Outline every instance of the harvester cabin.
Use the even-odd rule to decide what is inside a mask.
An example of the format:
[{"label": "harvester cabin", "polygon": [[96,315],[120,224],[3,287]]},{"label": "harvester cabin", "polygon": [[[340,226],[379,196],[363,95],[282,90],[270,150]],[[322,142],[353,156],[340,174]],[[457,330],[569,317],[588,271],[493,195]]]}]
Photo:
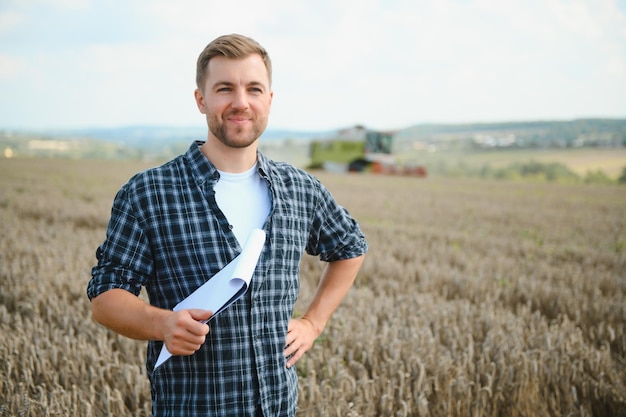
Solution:
[{"label": "harvester cabin", "polygon": [[358,125],[351,128],[340,130],[333,137],[312,141],[310,150],[311,168],[320,168],[332,171],[362,171],[370,169],[373,163],[382,159],[387,163],[391,162],[393,134],[389,132],[384,132],[367,129],[362,126]]}]

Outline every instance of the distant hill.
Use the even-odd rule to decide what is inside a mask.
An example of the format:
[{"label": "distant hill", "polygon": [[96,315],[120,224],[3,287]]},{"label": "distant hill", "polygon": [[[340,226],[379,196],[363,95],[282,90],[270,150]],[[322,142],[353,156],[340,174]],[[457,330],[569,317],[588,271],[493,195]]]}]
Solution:
[{"label": "distant hill", "polygon": [[553,147],[607,146],[626,146],[626,119],[578,119],[569,121],[540,121],[460,124],[420,124],[398,131],[395,138],[397,142],[406,143],[423,142],[437,144],[454,142],[482,146]]},{"label": "distant hill", "polygon": [[[466,147],[545,147],[626,146],[626,119],[578,119],[569,121],[542,121],[454,124],[420,124],[394,131],[394,150],[401,151],[427,145]],[[115,158],[156,160],[169,158],[184,151],[193,140],[203,140],[206,136],[206,127],[136,126],[115,128],[93,128],[66,130],[17,130],[0,130],[0,156],[26,156],[84,158]],[[270,129],[263,134],[261,144],[269,148],[280,148],[283,143],[302,148],[314,139],[331,139],[340,131],[306,131]]]}]

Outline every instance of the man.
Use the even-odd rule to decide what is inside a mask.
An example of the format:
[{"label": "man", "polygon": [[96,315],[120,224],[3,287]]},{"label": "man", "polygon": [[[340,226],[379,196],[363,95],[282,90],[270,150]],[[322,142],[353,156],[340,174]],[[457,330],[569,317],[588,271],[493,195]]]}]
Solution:
[{"label": "man", "polygon": [[[159,167],[137,174],[122,187],[115,198],[106,238],[96,251],[98,261],[87,290],[95,320],[126,337],[149,341],[146,366],[150,380],[154,416],[294,416],[297,403],[297,377],[294,365],[313,344],[352,285],[368,248],[359,226],[314,177],[290,165],[269,160],[257,150],[259,137],[266,127],[272,101],[270,58],[264,48],[252,39],[239,35],[226,35],[213,40],[198,57],[195,100],[209,127],[206,142],[192,144],[186,153]],[[172,308],[237,256],[251,229],[262,228],[268,235],[247,294],[205,324],[212,312],[196,309],[173,312]],[[310,306],[302,317],[291,319],[299,287],[299,264],[304,251],[328,262]],[[163,343],[173,356],[155,369],[154,365]],[[143,285],[147,291],[150,304],[137,297]]]}]

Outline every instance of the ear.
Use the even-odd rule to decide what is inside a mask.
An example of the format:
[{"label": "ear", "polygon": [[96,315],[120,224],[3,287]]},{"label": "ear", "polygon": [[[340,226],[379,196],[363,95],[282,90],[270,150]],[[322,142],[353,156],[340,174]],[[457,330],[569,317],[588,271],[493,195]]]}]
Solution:
[{"label": "ear", "polygon": [[197,88],[194,92],[194,96],[196,103],[197,106],[199,110],[202,114],[206,114],[206,109],[204,97],[202,92],[198,89]]}]

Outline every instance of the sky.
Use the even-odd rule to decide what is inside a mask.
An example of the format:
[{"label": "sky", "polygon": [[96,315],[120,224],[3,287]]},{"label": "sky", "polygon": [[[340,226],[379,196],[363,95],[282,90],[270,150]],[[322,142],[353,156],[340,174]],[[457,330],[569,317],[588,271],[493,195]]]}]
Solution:
[{"label": "sky", "polygon": [[206,122],[194,103],[195,63],[200,51],[215,37],[228,33],[240,33],[258,40],[269,51],[273,64],[273,100],[269,127],[275,129],[328,130],[361,124],[374,129],[395,130],[423,123],[458,123],[572,119],[591,117],[626,118],[626,0],[227,0],[0,0],[0,128],[49,129],[150,125],[163,126],[202,127]]}]

